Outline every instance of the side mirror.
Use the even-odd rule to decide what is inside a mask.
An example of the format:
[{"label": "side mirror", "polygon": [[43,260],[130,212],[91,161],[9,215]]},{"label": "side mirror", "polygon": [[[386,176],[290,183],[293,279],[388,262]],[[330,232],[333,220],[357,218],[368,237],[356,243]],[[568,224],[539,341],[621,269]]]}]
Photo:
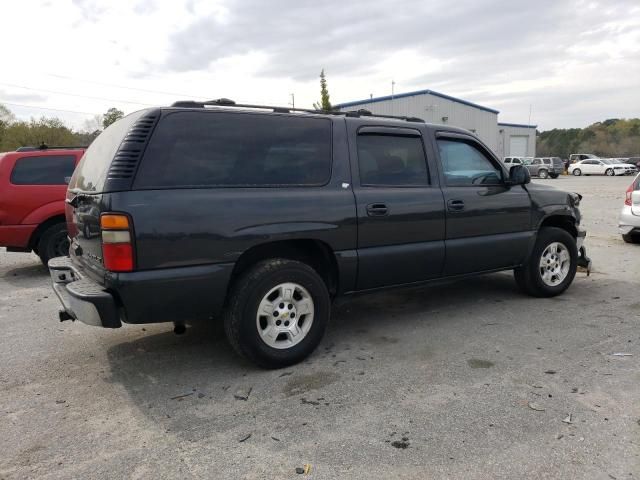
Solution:
[{"label": "side mirror", "polygon": [[530,183],[531,179],[529,170],[525,167],[521,165],[514,165],[509,172],[509,185],[522,185]]}]

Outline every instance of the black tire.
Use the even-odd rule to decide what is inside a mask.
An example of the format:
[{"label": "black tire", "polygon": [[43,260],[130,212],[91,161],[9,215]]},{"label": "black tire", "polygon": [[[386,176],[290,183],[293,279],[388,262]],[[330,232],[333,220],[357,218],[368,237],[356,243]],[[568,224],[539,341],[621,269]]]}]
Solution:
[{"label": "black tire", "polygon": [[[227,338],[234,349],[241,355],[262,368],[281,368],[300,362],[314,351],[322,339],[330,317],[331,301],[326,284],[314,269],[302,262],[280,258],[262,261],[243,274],[234,284],[229,295],[224,316],[224,325]],[[304,287],[310,295],[314,306],[313,321],[309,330],[300,342],[288,348],[274,348],[263,341],[258,330],[257,317],[259,304],[269,292],[280,284],[292,282]]]},{"label": "black tire", "polygon": [[549,175],[547,170],[545,169],[540,169],[538,172],[538,174],[539,178],[544,179],[548,178]]},{"label": "black tire", "polygon": [[640,243],[640,235],[636,234],[632,234],[630,233],[628,234],[622,234],[622,237],[625,243],[635,244]]},{"label": "black tire", "polygon": [[560,174],[555,173],[552,173],[548,175],[553,179],[557,179],[559,175]]},{"label": "black tire", "polygon": [[610,168],[605,171],[605,175],[610,176],[614,176],[615,174],[614,170]]},{"label": "black tire", "polygon": [[[535,245],[529,258],[523,266],[518,268],[514,269],[514,276],[517,284],[522,291],[530,295],[538,297],[552,297],[563,293],[571,284],[575,276],[577,268],[578,252],[575,238],[565,230],[554,227],[544,227],[539,230]],[[547,284],[543,281],[541,273],[540,264],[543,252],[550,244],[555,242],[561,243],[568,249],[570,260],[569,270],[563,281],[557,285],[553,286]]]},{"label": "black tire", "polygon": [[580,176],[582,173],[580,169],[578,168],[576,168],[574,169],[572,174],[575,176]]},{"label": "black tire", "polygon": [[37,253],[45,267],[51,258],[62,256],[68,256],[69,248],[69,242],[67,230],[65,223],[60,222],[48,227],[41,235],[37,245]]}]

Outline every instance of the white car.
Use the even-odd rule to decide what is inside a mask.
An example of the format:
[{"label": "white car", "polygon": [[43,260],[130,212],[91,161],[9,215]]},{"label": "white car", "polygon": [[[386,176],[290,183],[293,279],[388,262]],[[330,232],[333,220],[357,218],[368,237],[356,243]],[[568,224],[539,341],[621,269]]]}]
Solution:
[{"label": "white car", "polygon": [[624,205],[620,214],[619,223],[619,230],[622,235],[623,240],[628,243],[640,243],[640,174],[638,174],[629,187],[626,192]]},{"label": "white car", "polygon": [[568,173],[576,176],[585,175],[606,175],[610,176],[619,175],[626,175],[630,169],[631,165],[620,163],[606,159],[596,158],[598,159],[588,159],[579,161],[570,165],[568,169]]}]

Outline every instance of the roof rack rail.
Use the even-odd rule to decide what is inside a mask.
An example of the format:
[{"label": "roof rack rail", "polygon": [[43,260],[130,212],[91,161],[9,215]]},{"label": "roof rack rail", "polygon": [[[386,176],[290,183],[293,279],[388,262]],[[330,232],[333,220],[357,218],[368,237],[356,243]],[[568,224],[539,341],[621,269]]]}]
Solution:
[{"label": "roof rack rail", "polygon": [[14,151],[18,152],[39,151],[44,150],[67,149],[87,149],[89,146],[49,146],[43,143],[39,146],[23,146],[19,147]]},{"label": "roof rack rail", "polygon": [[188,100],[189,101],[176,101],[170,107],[187,108],[204,108],[207,106],[215,106],[239,108],[270,110],[276,113],[284,113],[299,112],[315,114],[336,115],[342,115],[348,117],[360,117],[364,116],[382,118],[401,120],[412,122],[426,123],[423,119],[416,117],[381,115],[376,114],[364,109],[349,111],[321,110],[308,109],[288,107],[283,107],[254,104],[239,104],[232,100],[227,98],[222,98],[213,100],[200,102]]}]

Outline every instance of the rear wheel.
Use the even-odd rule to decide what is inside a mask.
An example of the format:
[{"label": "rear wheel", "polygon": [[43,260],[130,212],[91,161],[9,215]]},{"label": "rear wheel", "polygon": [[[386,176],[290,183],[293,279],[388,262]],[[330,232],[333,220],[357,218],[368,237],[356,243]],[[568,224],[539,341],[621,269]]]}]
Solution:
[{"label": "rear wheel", "polygon": [[544,179],[548,178],[549,175],[547,170],[545,169],[541,169],[540,171],[539,169],[538,176],[542,179]]},{"label": "rear wheel", "polygon": [[557,179],[559,175],[560,174],[555,173],[552,173],[548,175],[553,179]]},{"label": "rear wheel", "polygon": [[610,176],[614,176],[615,174],[614,170],[610,168],[605,171],[605,175]]},{"label": "rear wheel", "polygon": [[231,344],[237,352],[259,366],[266,368],[280,368],[299,362],[312,353],[322,339],[329,320],[331,304],[329,293],[325,283],[315,270],[301,262],[285,259],[271,259],[257,264],[247,272],[234,284],[225,313],[225,331]]},{"label": "rear wheel", "polygon": [[558,295],[566,290],[574,279],[577,268],[578,253],[575,238],[565,230],[554,227],[544,227],[539,231],[535,246],[530,257],[524,265],[514,270],[515,280],[521,290],[530,295],[540,297],[550,297]]},{"label": "rear wheel", "polygon": [[65,223],[56,223],[45,230],[42,234],[37,245],[37,253],[45,267],[51,258],[62,256],[68,256],[69,248],[69,241]]},{"label": "rear wheel", "polygon": [[578,168],[577,168],[573,170],[573,175],[576,176],[580,176],[582,173],[580,169]]}]

